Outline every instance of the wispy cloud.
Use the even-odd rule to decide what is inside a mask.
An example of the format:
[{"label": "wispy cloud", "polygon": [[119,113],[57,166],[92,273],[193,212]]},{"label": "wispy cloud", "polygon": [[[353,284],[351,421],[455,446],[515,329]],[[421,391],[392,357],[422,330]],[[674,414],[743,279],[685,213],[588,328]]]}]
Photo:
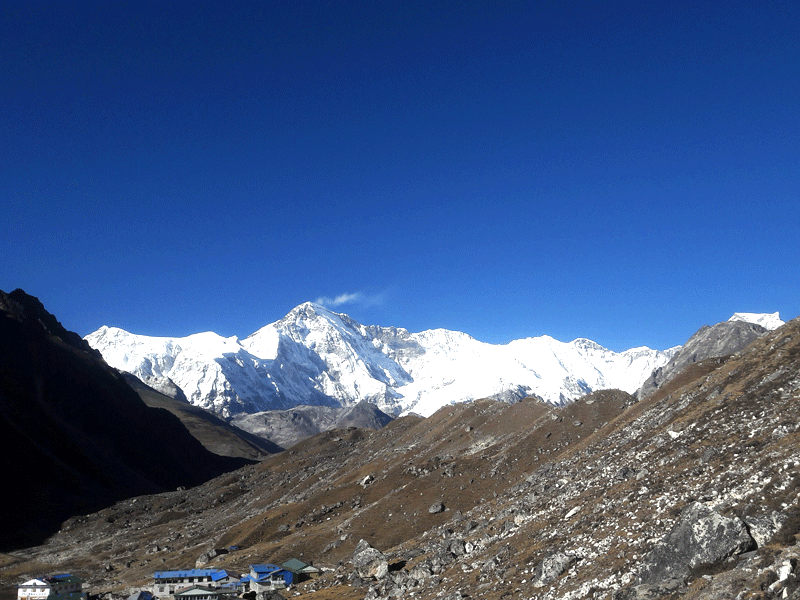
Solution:
[{"label": "wispy cloud", "polygon": [[315,303],[331,308],[337,307],[348,304],[354,304],[366,307],[380,305],[383,301],[383,294],[374,294],[370,295],[362,292],[353,292],[351,293],[344,293],[334,297],[324,296],[316,298]]}]

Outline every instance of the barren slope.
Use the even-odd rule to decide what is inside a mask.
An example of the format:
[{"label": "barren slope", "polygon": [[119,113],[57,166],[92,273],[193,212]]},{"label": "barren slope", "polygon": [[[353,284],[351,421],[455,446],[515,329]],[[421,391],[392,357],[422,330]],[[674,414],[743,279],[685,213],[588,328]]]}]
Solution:
[{"label": "barren slope", "polygon": [[[636,403],[624,392],[599,392],[565,408],[552,408],[530,399],[514,405],[484,401],[444,408],[426,420],[406,416],[377,431],[335,430],[305,440],[289,451],[190,490],[142,497],[71,522],[46,545],[15,554],[1,574],[5,582],[15,581],[46,568],[82,572],[96,590],[126,591],[147,583],[156,569],[192,567],[196,558],[212,547],[239,546],[213,563],[242,573],[251,562],[279,562],[293,555],[330,569],[322,579],[301,585],[299,591],[312,598],[405,596],[459,598],[746,598],[795,597],[799,550],[794,544],[800,528],[800,321],[794,320],[731,357],[696,363],[648,398]],[[350,560],[361,538],[386,553],[390,573],[375,582],[355,576]],[[687,531],[706,532],[712,546],[725,546],[718,532],[740,524],[745,543],[711,555],[687,542]]]}]

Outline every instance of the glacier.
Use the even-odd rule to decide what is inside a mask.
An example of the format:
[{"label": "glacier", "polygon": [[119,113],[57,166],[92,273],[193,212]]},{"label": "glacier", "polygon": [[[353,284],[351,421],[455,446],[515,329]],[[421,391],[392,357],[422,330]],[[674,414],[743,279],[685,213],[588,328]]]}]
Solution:
[{"label": "glacier", "polygon": [[[132,373],[149,385],[166,393],[179,387],[189,402],[225,417],[304,405],[346,407],[367,400],[392,415],[415,413],[426,417],[445,405],[482,398],[515,401],[531,395],[554,405],[564,405],[591,391],[614,388],[634,393],[653,371],[667,363],[680,347],[661,350],[640,347],[616,353],[586,338],[564,343],[548,336],[532,337],[497,345],[479,341],[464,333],[437,328],[413,334],[404,328],[363,325],[348,316],[309,302],[299,305],[281,319],[262,328],[243,339],[207,332],[179,338],[140,336],[117,328],[104,326],[84,338],[112,367]],[[737,312],[739,318],[773,323],[779,317]]]}]

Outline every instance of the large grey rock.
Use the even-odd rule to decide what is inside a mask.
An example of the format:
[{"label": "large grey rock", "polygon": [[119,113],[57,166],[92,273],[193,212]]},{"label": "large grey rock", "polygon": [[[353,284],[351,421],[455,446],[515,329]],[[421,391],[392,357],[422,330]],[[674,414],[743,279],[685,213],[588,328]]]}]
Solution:
[{"label": "large grey rock", "polygon": [[636,393],[637,398],[642,399],[655,391],[676,376],[690,365],[701,360],[712,358],[723,358],[738,352],[760,337],[766,334],[768,330],[759,325],[742,321],[725,321],[712,326],[702,326],[670,360],[666,365],[655,370]]},{"label": "large grey rock", "polygon": [[734,555],[740,554],[756,547],[756,543],[748,533],[745,523],[737,517],[725,517],[698,502],[685,509],[680,519],[673,528],[653,549],[645,561],[638,580],[642,583],[650,583],[663,581],[669,579],[681,579],[687,577],[693,569],[701,566],[717,564]]},{"label": "large grey rock", "polygon": [[458,538],[451,541],[448,545],[448,550],[454,557],[458,557],[462,556],[467,553],[466,549],[466,545],[464,540]]},{"label": "large grey rock", "polygon": [[538,588],[548,585],[554,581],[571,566],[577,561],[577,557],[560,552],[557,552],[544,558],[535,568],[532,581],[533,586]]},{"label": "large grey rock", "polygon": [[428,564],[423,563],[416,566],[410,571],[409,576],[415,580],[422,581],[433,575],[433,571]]},{"label": "large grey rock", "polygon": [[745,521],[748,527],[750,535],[756,542],[759,547],[766,545],[775,535],[780,529],[788,517],[774,510],[771,515],[753,515],[745,517]]},{"label": "large grey rock", "polygon": [[197,568],[207,564],[215,558],[223,554],[227,554],[229,550],[222,548],[217,549],[212,549],[207,552],[200,555],[197,559],[195,564]]},{"label": "large grey rock", "polygon": [[388,572],[388,562],[384,554],[370,545],[367,541],[361,539],[355,549],[352,561],[357,576],[363,579],[372,579],[379,580],[385,577]]}]

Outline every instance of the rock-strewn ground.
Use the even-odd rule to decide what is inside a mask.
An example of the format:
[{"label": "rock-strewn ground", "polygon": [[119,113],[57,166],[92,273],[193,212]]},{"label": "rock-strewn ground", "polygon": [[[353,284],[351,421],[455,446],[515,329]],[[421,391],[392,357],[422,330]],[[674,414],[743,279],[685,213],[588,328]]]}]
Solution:
[{"label": "rock-strewn ground", "polygon": [[123,594],[147,583],[155,570],[189,567],[210,548],[239,546],[235,551],[215,557],[213,565],[244,573],[249,562],[279,562],[295,556],[324,568],[323,578],[297,586],[302,598],[506,598],[631,600],[641,598],[798,598],[800,505],[800,321],[796,320],[764,336],[731,358],[697,362],[640,403],[622,392],[597,392],[566,408],[550,408],[531,399],[514,405],[486,401],[444,408],[428,419],[404,417],[377,431],[335,430],[316,436],[287,451],[193,489],[131,499],[99,513],[70,520],[46,545],[3,557],[2,580],[9,584],[43,571],[74,571],[85,576],[94,590]]}]

